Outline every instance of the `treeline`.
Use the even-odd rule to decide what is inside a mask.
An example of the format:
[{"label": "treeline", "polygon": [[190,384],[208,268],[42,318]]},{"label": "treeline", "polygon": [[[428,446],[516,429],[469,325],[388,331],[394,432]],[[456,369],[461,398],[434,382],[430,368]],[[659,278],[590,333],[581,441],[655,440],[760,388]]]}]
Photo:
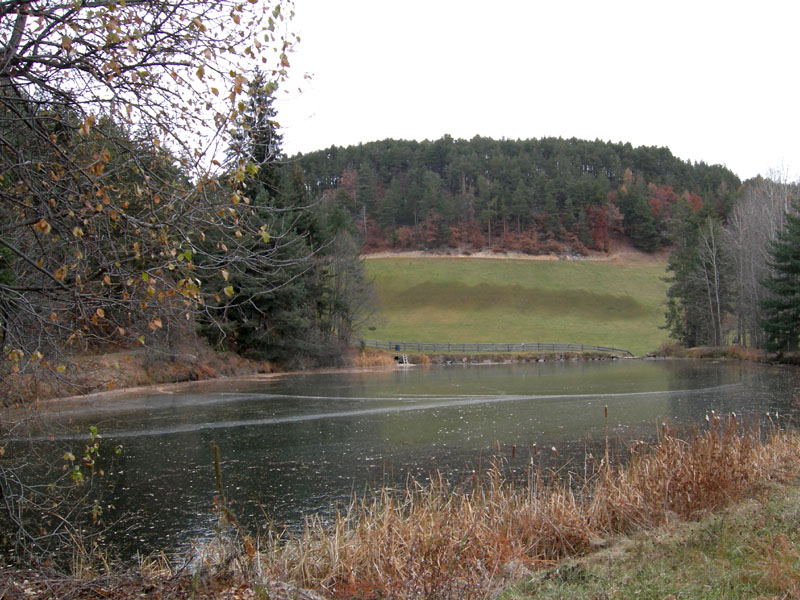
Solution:
[{"label": "treeline", "polygon": [[761,177],[745,182],[735,198],[735,202],[727,214],[685,212],[678,220],[673,236],[674,247],[669,259],[670,282],[666,319],[671,335],[685,346],[720,345],[736,343],[755,348],[762,348],[785,355],[797,350],[800,333],[800,219],[797,215],[800,187],[776,177],[765,179]]},{"label": "treeline", "polygon": [[741,181],[726,167],[681,161],[666,148],[573,139],[495,140],[481,137],[465,140],[445,136],[435,141],[387,140],[342,148],[335,147],[293,158],[302,167],[313,196],[333,198],[336,205],[346,208],[356,223],[366,251],[445,248],[511,250],[529,253],[607,251],[614,236],[626,236],[634,246],[651,252],[670,244],[676,214],[683,212],[728,214]]}]

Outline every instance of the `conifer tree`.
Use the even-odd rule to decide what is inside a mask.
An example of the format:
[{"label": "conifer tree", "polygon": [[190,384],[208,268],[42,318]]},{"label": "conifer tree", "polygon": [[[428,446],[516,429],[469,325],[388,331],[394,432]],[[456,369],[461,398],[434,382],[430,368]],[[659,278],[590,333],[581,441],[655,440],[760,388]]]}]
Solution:
[{"label": "conifer tree", "polygon": [[767,349],[776,352],[780,355],[798,350],[798,341],[800,337],[800,215],[791,212],[786,215],[786,225],[769,247],[771,274],[763,284],[771,294],[762,304],[766,316],[762,322],[767,338]]}]

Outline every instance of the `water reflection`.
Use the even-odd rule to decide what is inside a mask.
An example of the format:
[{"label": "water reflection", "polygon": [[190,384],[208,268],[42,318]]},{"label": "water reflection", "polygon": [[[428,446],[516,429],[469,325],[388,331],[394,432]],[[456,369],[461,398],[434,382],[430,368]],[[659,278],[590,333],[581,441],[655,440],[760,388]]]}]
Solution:
[{"label": "water reflection", "polygon": [[56,419],[65,426],[62,439],[79,439],[90,424],[97,424],[110,446],[121,442],[125,450],[106,480],[113,507],[106,517],[135,516],[136,525],[128,541],[129,550],[184,549],[191,539],[207,536],[214,521],[211,509],[215,490],[210,443],[220,445],[227,494],[242,512],[296,525],[311,511],[328,512],[332,506],[373,485],[403,481],[408,474],[421,478],[436,469],[455,479],[495,453],[496,444],[519,446],[521,458],[535,441],[541,449],[557,445],[563,454],[579,453],[606,433],[602,407],[609,406],[609,432],[613,438],[649,438],[662,418],[681,423],[699,423],[709,411],[758,413],[793,410],[791,394],[799,389],[796,372],[744,364],[683,361],[620,361],[450,367],[373,372],[296,375],[266,380],[229,380],[190,385],[167,393],[152,393],[105,404],[102,408],[77,404],[65,406]]}]

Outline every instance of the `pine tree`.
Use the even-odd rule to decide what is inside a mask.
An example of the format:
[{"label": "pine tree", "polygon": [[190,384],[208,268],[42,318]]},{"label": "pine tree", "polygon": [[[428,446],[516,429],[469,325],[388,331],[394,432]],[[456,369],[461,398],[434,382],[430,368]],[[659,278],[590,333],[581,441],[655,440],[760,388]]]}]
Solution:
[{"label": "pine tree", "polygon": [[[258,72],[249,86],[249,97],[240,115],[239,129],[231,133],[232,144],[228,153],[228,162],[240,175],[240,195],[251,211],[246,217],[255,220],[254,226],[265,234],[249,240],[236,238],[236,247],[226,244],[227,253],[249,244],[259,259],[245,264],[235,271],[213,274],[205,285],[220,285],[219,305],[208,309],[221,311],[223,317],[205,327],[203,332],[213,343],[233,349],[246,357],[279,362],[288,367],[335,364],[343,358],[351,336],[368,314],[369,287],[355,243],[346,243],[352,223],[346,211],[340,213],[311,198],[303,171],[297,163],[282,163],[281,137],[273,104],[274,87]],[[373,181],[378,178],[370,166]]]},{"label": "pine tree", "polygon": [[800,334],[800,215],[795,212],[786,215],[786,225],[769,247],[771,274],[763,284],[770,293],[770,297],[761,303],[766,315],[762,324],[767,337],[767,349],[782,355],[787,352],[797,351]]}]

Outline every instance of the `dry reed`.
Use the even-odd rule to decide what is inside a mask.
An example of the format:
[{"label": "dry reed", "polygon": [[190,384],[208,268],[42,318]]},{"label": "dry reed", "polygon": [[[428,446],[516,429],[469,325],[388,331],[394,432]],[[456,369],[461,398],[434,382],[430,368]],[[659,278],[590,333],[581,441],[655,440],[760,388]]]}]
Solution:
[{"label": "dry reed", "polygon": [[352,360],[353,367],[377,367],[392,366],[396,364],[396,362],[392,354],[386,351],[371,349],[364,349],[353,355]]},{"label": "dry reed", "polygon": [[483,598],[508,582],[567,557],[587,553],[599,539],[657,525],[671,518],[692,518],[741,497],[760,482],[797,476],[800,472],[800,433],[773,425],[763,440],[760,429],[744,427],[734,414],[722,421],[713,414],[705,427],[682,438],[664,424],[654,445],[635,444],[625,464],[610,464],[607,451],[581,484],[565,480],[542,468],[533,454],[524,475],[513,475],[501,459],[460,486],[452,487],[439,476],[424,484],[413,480],[401,491],[383,489],[368,500],[355,501],[329,525],[315,517],[309,518],[302,534],[286,537],[273,534],[261,542],[259,573],[263,580],[338,598]]}]

